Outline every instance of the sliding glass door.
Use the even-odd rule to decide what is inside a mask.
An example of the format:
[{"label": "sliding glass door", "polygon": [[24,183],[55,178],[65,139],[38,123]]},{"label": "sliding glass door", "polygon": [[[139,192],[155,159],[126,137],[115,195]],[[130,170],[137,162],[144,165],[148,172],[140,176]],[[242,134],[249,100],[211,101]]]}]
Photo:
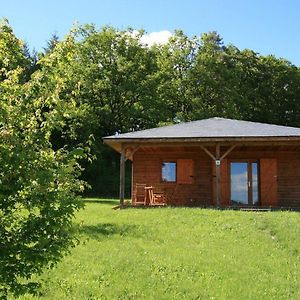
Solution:
[{"label": "sliding glass door", "polygon": [[258,163],[255,161],[236,161],[230,163],[230,180],[231,200],[232,205],[258,205],[259,201],[258,182]]}]

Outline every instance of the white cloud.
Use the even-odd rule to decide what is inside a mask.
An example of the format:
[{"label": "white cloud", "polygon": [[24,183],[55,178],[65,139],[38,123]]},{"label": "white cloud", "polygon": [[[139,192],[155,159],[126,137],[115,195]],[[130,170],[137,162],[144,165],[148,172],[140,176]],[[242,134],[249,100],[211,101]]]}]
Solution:
[{"label": "white cloud", "polygon": [[[246,204],[248,204],[248,174],[249,173],[245,172],[243,173],[235,174],[231,174],[231,198],[233,201],[240,202]],[[258,186],[257,175],[253,174],[252,182],[253,194],[253,200],[254,204],[258,202]]]},{"label": "white cloud", "polygon": [[151,46],[155,44],[166,44],[171,36],[172,36],[172,33],[170,31],[164,30],[162,31],[156,32],[152,32],[148,34],[146,34],[141,37],[141,42],[146,45]]},{"label": "white cloud", "polygon": [[231,174],[231,189],[239,193],[248,191],[248,173],[246,172],[238,174]]}]

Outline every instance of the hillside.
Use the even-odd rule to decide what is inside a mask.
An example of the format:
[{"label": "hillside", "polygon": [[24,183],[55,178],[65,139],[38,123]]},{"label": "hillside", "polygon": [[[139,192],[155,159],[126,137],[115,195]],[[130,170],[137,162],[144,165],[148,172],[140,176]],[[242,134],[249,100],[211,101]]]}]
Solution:
[{"label": "hillside", "polygon": [[[115,200],[86,200],[86,208],[77,215],[76,222],[80,237],[80,244],[54,270],[46,272],[42,277],[44,285],[39,299],[300,299],[300,293],[300,214],[296,212],[256,212],[224,211],[189,208],[169,208],[112,210]],[[31,295],[21,299],[32,299]]]}]

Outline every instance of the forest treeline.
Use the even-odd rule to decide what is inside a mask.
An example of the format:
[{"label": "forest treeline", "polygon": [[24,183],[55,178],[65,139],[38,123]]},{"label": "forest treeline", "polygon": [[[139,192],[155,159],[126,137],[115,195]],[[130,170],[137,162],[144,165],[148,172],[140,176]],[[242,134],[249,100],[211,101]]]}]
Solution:
[{"label": "forest treeline", "polygon": [[[34,100],[38,103],[40,95],[51,98],[51,109],[65,109],[64,120],[51,136],[52,148],[68,147],[92,140],[91,151],[93,158],[82,162],[85,168],[82,176],[92,187],[86,193],[95,196],[116,196],[118,192],[118,172],[119,156],[102,143],[103,136],[181,122],[206,118],[215,116],[300,127],[300,69],[287,60],[270,55],[264,56],[248,49],[241,50],[231,44],[226,45],[217,32],[204,33],[199,37],[190,37],[180,30],[176,31],[167,44],[149,46],[142,43],[140,38],[145,32],[131,29],[121,30],[107,26],[98,31],[93,25],[86,25],[71,29],[68,35],[61,42],[55,34],[48,41],[47,47],[42,51],[33,53],[14,33],[7,20],[2,20],[0,27],[0,81],[5,81],[10,73],[16,71],[18,84],[27,84],[39,77],[41,83]],[[41,113],[47,113],[48,108],[44,107]]]}]

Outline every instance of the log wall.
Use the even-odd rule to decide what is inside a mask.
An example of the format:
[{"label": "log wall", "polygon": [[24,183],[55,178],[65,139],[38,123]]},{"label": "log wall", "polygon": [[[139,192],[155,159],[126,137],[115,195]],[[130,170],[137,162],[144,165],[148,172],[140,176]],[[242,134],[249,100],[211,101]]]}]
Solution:
[{"label": "log wall", "polygon": [[[150,186],[158,187],[163,187],[168,190],[169,205],[211,205],[212,191],[212,179],[211,160],[204,152],[199,150],[199,153],[167,152],[155,152],[151,153],[140,150],[134,154],[133,165],[133,186],[137,183],[145,183]],[[161,181],[161,165],[163,161],[176,161],[180,159],[192,159],[194,162],[194,173],[192,183],[185,184],[169,183],[165,183]]]},{"label": "log wall", "polygon": [[[194,147],[191,149],[162,148],[152,149],[142,148],[135,152],[133,159],[133,181],[132,188],[137,183],[144,183],[150,186],[164,188],[168,194],[168,204],[175,205],[194,205],[209,206],[215,204],[214,197],[214,173],[212,159],[199,147]],[[227,173],[227,191],[226,188],[226,182],[222,184],[222,197],[226,198],[225,204],[230,197],[229,184],[229,165],[231,160],[248,159],[254,159],[259,162],[262,159],[276,159],[277,176],[276,197],[277,206],[273,201],[264,204],[269,205],[283,207],[300,207],[300,152],[295,150],[283,151],[269,149],[265,146],[263,150],[242,147],[243,149],[238,148],[230,153],[226,158],[227,167],[224,167]],[[161,177],[161,162],[176,161],[182,159],[192,159],[194,170],[193,179],[191,183],[183,184],[162,182]]]}]

